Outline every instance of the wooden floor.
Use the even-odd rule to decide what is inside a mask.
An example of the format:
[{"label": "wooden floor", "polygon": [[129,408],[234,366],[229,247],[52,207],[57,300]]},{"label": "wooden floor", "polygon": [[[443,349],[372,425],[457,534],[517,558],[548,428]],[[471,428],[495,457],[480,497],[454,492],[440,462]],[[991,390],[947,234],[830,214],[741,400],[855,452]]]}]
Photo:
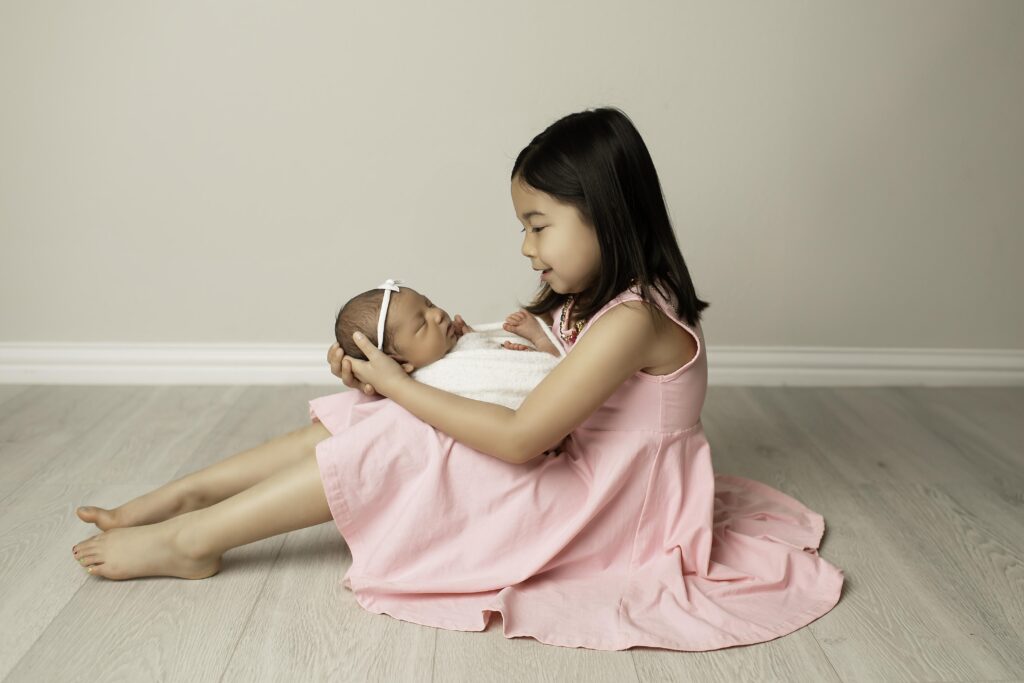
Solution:
[{"label": "wooden floor", "polygon": [[115,582],[87,574],[70,555],[72,545],[99,531],[75,517],[74,508],[87,503],[109,508],[194,470],[308,423],[307,399],[332,392],[330,387],[0,386],[0,679],[7,681],[499,681],[1024,681],[1024,388],[710,388],[702,416],[717,471],[759,479],[799,499],[827,519],[821,555],[844,570],[846,583],[838,606],[803,629],[766,643],[699,653],[645,648],[608,652],[545,645],[529,638],[504,639],[498,613],[485,633],[455,632],[416,625],[362,610],[339,582],[351,556],[332,522],[229,550],[220,573],[201,582],[157,577]]}]

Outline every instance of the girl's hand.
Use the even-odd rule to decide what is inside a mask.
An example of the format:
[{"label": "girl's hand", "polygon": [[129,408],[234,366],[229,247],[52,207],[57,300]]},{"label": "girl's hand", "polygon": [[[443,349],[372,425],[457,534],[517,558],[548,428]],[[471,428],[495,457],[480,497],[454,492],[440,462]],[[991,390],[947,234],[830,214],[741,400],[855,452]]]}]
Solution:
[{"label": "girl's hand", "polygon": [[[353,374],[351,366],[351,358],[346,359],[345,353],[335,341],[329,348],[327,358],[332,374],[341,379],[345,385],[352,389],[359,390],[370,397],[377,393],[371,383],[361,383]],[[408,373],[414,368],[409,364],[404,364],[403,369]]]},{"label": "girl's hand", "polygon": [[340,378],[346,386],[350,388],[360,390],[365,394],[371,396],[377,394],[371,384],[362,384],[352,375],[350,360],[346,362],[346,357],[338,342],[335,342],[329,347],[327,359],[331,369],[332,374]]},{"label": "girl's hand", "polygon": [[327,358],[332,374],[341,379],[346,386],[353,389],[360,389],[371,396],[374,392],[372,386],[368,385],[361,387],[359,382],[353,377],[349,364],[344,362],[345,354],[338,342],[334,342],[329,348]]},{"label": "girl's hand", "polygon": [[357,332],[352,336],[360,350],[367,356],[368,360],[361,360],[350,357],[346,360],[351,365],[351,371],[359,383],[375,388],[377,392],[386,397],[392,395],[396,387],[402,382],[407,380],[412,367],[411,364],[401,365],[374,345],[361,333]]},{"label": "girl's hand", "polygon": [[453,323],[455,327],[457,336],[461,338],[466,332],[475,332],[475,330],[464,321],[459,314],[456,314]]}]

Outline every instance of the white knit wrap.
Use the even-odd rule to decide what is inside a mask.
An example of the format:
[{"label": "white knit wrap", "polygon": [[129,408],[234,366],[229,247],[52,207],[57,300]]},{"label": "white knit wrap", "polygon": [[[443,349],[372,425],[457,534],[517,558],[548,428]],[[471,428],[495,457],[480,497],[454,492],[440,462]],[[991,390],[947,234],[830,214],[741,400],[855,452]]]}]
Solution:
[{"label": "white knit wrap", "polygon": [[530,392],[567,354],[546,322],[534,316],[559,353],[557,357],[545,352],[506,349],[500,345],[507,340],[531,346],[527,340],[503,329],[503,321],[472,326],[475,331],[465,333],[457,342],[455,347],[442,358],[412,372],[410,376],[420,382],[469,398],[503,405],[516,410]]}]

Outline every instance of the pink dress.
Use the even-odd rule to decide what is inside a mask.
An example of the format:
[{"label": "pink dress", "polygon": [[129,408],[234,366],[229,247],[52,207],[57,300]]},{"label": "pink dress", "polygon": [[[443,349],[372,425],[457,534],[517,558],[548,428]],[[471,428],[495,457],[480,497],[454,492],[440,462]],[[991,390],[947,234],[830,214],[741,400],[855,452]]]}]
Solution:
[{"label": "pink dress", "polygon": [[[500,612],[505,637],[530,636],[545,644],[606,650],[645,646],[687,651],[702,651],[766,641],[791,633],[828,612],[840,599],[843,571],[816,554],[824,529],[823,517],[786,494],[755,480],[713,473],[711,452],[700,418],[708,382],[703,331],[678,319],[672,306],[654,291],[658,306],[698,342],[697,355],[674,372],[659,377],[638,371],[565,439],[561,451],[517,466],[470,448],[420,420],[393,400],[350,390],[310,400],[310,417],[321,420],[333,435],[317,444],[316,455],[332,517],[351,551],[352,563],[341,582],[364,609],[422,625],[462,631],[484,631],[494,612]],[[620,302],[641,299],[635,290],[628,288],[594,314],[580,334],[580,339],[598,318]],[[557,314],[552,328],[559,340]]]}]

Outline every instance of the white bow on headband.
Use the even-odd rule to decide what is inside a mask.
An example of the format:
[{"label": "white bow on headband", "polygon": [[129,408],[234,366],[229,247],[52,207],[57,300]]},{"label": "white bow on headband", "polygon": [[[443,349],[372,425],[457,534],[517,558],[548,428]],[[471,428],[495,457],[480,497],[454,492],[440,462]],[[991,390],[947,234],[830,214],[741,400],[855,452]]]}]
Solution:
[{"label": "white bow on headband", "polygon": [[396,292],[400,291],[400,286],[405,283],[400,279],[393,279],[389,278],[383,283],[375,288],[378,289],[383,289],[384,293],[380,311],[377,329],[378,349],[382,350],[384,329],[386,316],[392,291]]}]

